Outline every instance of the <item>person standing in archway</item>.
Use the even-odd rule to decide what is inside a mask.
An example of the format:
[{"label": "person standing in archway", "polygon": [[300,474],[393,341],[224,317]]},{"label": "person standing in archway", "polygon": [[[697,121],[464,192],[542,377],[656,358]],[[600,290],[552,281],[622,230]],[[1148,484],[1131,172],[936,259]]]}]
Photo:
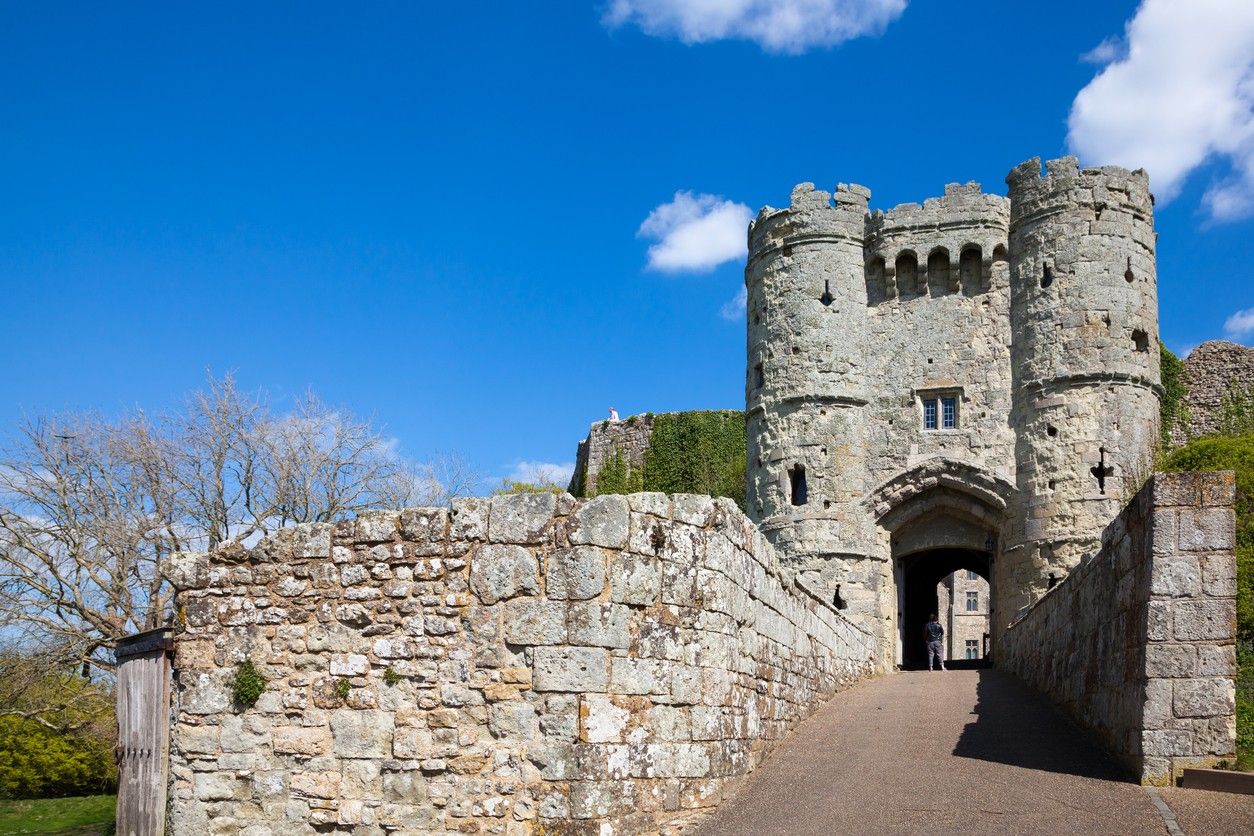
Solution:
[{"label": "person standing in archway", "polygon": [[938,663],[941,671],[946,671],[944,663],[944,638],[945,630],[938,620],[937,615],[932,613],[924,629],[924,637],[926,643],[929,671],[934,670],[933,663]]}]

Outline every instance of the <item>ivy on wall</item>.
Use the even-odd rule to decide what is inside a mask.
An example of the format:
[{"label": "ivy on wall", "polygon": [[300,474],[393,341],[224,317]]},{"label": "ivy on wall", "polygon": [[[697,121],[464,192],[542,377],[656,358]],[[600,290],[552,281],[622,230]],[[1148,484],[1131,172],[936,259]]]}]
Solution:
[{"label": "ivy on wall", "polygon": [[[692,411],[652,416],[652,428],[642,467],[633,468],[618,446],[602,466],[596,477],[596,494],[625,494],[644,490],[671,493],[689,493],[732,498],[742,509],[746,507],[746,437],[744,413],[740,411]],[[582,494],[587,475],[581,470],[576,476],[576,484]]]},{"label": "ivy on wall", "polygon": [[644,490],[671,493],[690,493],[733,498],[742,509],[746,507],[746,440],[744,412],[693,411],[660,415],[655,418],[649,444],[644,456]]},{"label": "ivy on wall", "polygon": [[614,455],[605,462],[597,476],[596,495],[609,494],[625,494],[637,492],[644,490],[643,473],[637,469],[633,469],[625,459],[621,449],[615,446]]},{"label": "ivy on wall", "polygon": [[1171,448],[1171,433],[1178,420],[1186,436],[1188,433],[1188,411],[1185,402],[1187,390],[1183,377],[1184,362],[1160,341],[1161,382],[1164,390],[1160,406],[1160,424],[1161,446],[1164,451]]}]

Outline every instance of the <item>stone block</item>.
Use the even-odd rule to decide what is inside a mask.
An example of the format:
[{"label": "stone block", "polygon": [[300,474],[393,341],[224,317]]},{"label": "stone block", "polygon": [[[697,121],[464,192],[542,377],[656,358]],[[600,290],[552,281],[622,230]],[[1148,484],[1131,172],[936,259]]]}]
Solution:
[{"label": "stone block", "polygon": [[366,674],[369,669],[369,661],[366,656],[358,654],[336,654],[331,657],[329,669],[332,676],[340,676],[344,677],[359,676]]},{"label": "stone block", "polygon": [[556,495],[547,493],[523,493],[492,497],[488,528],[488,540],[493,543],[536,544],[541,543],[556,509]]},{"label": "stone block", "polygon": [[566,640],[567,629],[566,625],[567,605],[562,602],[555,602],[541,598],[513,600],[505,604],[504,628],[506,641],[512,644],[523,645],[550,645],[562,643]]},{"label": "stone block", "polygon": [[570,604],[566,613],[569,641],[575,645],[627,649],[631,643],[630,630],[631,611],[626,605],[590,601]]},{"label": "stone block", "polygon": [[1142,735],[1142,746],[1144,755],[1151,757],[1169,757],[1181,755],[1188,755],[1192,753],[1192,736],[1188,730],[1178,729],[1145,730]]},{"label": "stone block", "polygon": [[1193,597],[1201,594],[1201,570],[1197,558],[1191,555],[1179,555],[1175,556],[1155,555],[1151,572],[1151,594],[1156,595],[1174,597]]},{"label": "stone block", "polygon": [[1171,601],[1153,600],[1147,603],[1147,637],[1150,642],[1169,641],[1172,637],[1172,605]]},{"label": "stone block", "polygon": [[292,774],[290,781],[290,791],[293,798],[306,799],[334,799],[340,796],[341,774],[337,771],[321,771],[299,772]]},{"label": "stone block", "polygon": [[543,646],[534,648],[533,685],[536,691],[591,692],[604,692],[609,682],[609,653],[606,649],[585,647],[553,647]]},{"label": "stone block", "polygon": [[1146,682],[1145,699],[1142,717],[1142,726],[1147,729],[1157,729],[1166,728],[1171,724],[1173,717],[1173,692],[1172,681],[1168,679],[1151,678]]},{"label": "stone block", "polygon": [[706,526],[714,509],[714,504],[712,498],[704,495],[677,494],[672,497],[671,513],[674,520],[701,527]]},{"label": "stone block", "polygon": [[488,726],[493,736],[499,739],[504,738],[516,741],[530,741],[540,738],[540,725],[536,709],[529,703],[522,701],[492,703],[489,709]]},{"label": "stone block", "polygon": [[1202,506],[1232,506],[1236,499],[1236,484],[1235,473],[1230,471],[1200,473],[1201,501]]},{"label": "stone block", "polygon": [[1179,517],[1177,508],[1156,508],[1153,513],[1151,538],[1153,555],[1174,555],[1178,549],[1177,545],[1179,525]]},{"label": "stone block", "polygon": [[616,549],[622,549],[627,544],[629,517],[629,504],[626,497],[618,495],[603,495],[585,501],[579,504],[571,514],[567,523],[567,533],[571,543],[577,545],[590,545]]},{"label": "stone block", "polygon": [[1157,506],[1195,506],[1199,504],[1201,483],[1200,474],[1189,472],[1183,473],[1158,473],[1153,476],[1153,503]]},{"label": "stone block", "polygon": [[617,694],[666,694],[669,689],[667,665],[661,660],[626,657],[615,657],[612,662],[611,681],[611,690]]},{"label": "stone block", "polygon": [[1146,675],[1150,677],[1167,678],[1182,678],[1195,676],[1197,671],[1197,651],[1193,645],[1185,644],[1151,643],[1145,647],[1146,661]]},{"label": "stone block", "polygon": [[353,531],[353,538],[355,542],[364,544],[385,542],[393,540],[398,532],[398,519],[396,513],[385,511],[362,511],[354,522]]},{"label": "stone block", "polygon": [[417,508],[403,510],[400,514],[400,532],[403,539],[418,542],[443,542],[446,536],[446,530],[449,520],[449,511],[441,508]]},{"label": "stone block", "polygon": [[1200,509],[1181,510],[1179,522],[1179,548],[1184,551],[1219,551],[1233,549],[1235,539],[1235,520],[1234,511],[1230,508],[1204,508]]},{"label": "stone block", "polygon": [[670,498],[667,494],[659,492],[638,492],[627,497],[632,512],[640,514],[648,514],[665,519],[670,516]]},{"label": "stone block", "polygon": [[453,541],[482,541],[488,537],[488,527],[491,505],[491,500],[484,498],[460,498],[453,501],[450,513],[450,536]]},{"label": "stone block", "polygon": [[1230,678],[1178,679],[1173,684],[1173,713],[1179,718],[1227,716],[1235,711],[1235,692],[1233,680]]},{"label": "stone block", "polygon": [[1237,672],[1237,662],[1235,645],[1204,645],[1198,645],[1198,675],[1204,677],[1226,677],[1235,676]]},{"label": "stone block", "polygon": [[330,725],[334,743],[333,750],[337,756],[355,758],[387,758],[391,753],[391,740],[394,728],[394,715],[388,711],[341,709],[330,712]]},{"label": "stone block", "polygon": [[616,602],[644,606],[650,606],[658,602],[661,590],[661,576],[658,561],[653,558],[631,554],[618,554],[610,566],[611,599]]},{"label": "stone block", "polygon": [[1236,560],[1233,551],[1200,555],[1199,558],[1202,574],[1203,592],[1209,596],[1220,597],[1235,596],[1237,591],[1237,579]]},{"label": "stone block", "polygon": [[646,746],[646,755],[652,767],[651,774],[657,777],[704,777],[709,774],[711,766],[708,747],[700,743],[657,743]]},{"label": "stone block", "polygon": [[572,548],[558,550],[549,555],[546,562],[545,587],[547,596],[552,599],[571,600],[585,600],[597,597],[603,592],[606,580],[607,553],[600,548],[593,546],[577,546]]},{"label": "stone block", "polygon": [[284,726],[273,729],[272,734],[273,748],[276,754],[290,754],[311,757],[330,753],[332,741],[330,731],[325,727],[312,727]]},{"label": "stone block", "polygon": [[470,587],[483,603],[492,604],[521,595],[536,595],[539,591],[537,560],[527,549],[517,545],[486,545],[480,547],[471,557]]},{"label": "stone block", "polygon": [[624,743],[624,733],[631,715],[627,709],[618,705],[608,694],[584,694],[580,701],[580,739],[587,743]]},{"label": "stone block", "polygon": [[193,775],[193,791],[196,798],[201,801],[222,801],[234,798],[236,794],[243,786],[232,775],[221,772],[201,772]]},{"label": "stone block", "polygon": [[1179,640],[1197,641],[1206,640],[1230,640],[1235,638],[1236,624],[1236,608],[1234,599],[1204,599],[1175,602],[1173,616],[1175,637]]},{"label": "stone block", "polygon": [[196,726],[181,724],[176,729],[175,745],[181,751],[190,754],[216,754],[219,750],[219,726],[214,725]]}]

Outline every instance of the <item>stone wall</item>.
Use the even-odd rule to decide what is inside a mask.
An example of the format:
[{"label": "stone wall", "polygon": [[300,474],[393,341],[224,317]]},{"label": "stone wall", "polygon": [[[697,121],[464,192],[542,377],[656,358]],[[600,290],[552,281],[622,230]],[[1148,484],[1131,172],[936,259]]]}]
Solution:
[{"label": "stone wall", "polygon": [[1105,531],[1101,550],[1019,617],[1003,635],[996,661],[1060,704],[1148,784],[1168,784],[1187,766],[1212,765],[1235,755],[1235,592],[1234,519],[1235,481],[1232,473],[1156,474]]},{"label": "stone wall", "polygon": [[617,451],[621,451],[626,464],[634,471],[642,469],[652,430],[653,415],[648,413],[616,422],[604,420],[592,424],[586,439],[580,442],[577,449],[576,464],[569,490],[576,495],[595,496],[598,476],[604,465],[614,457]]},{"label": "stone wall", "polygon": [[1206,342],[1192,350],[1185,359],[1183,365],[1183,380],[1188,390],[1184,400],[1189,416],[1187,431],[1179,425],[1173,428],[1173,441],[1178,444],[1186,441],[1188,436],[1199,436],[1217,432],[1223,398],[1232,383],[1242,387],[1254,387],[1254,348],[1220,340]]},{"label": "stone wall", "polygon": [[[451,511],[428,509],[366,515],[354,521],[282,530],[254,547],[180,557],[171,575],[179,591],[170,827],[175,834],[398,833],[620,834],[675,831],[718,803],[731,782],[753,769],[772,745],[828,695],[873,672],[873,641],[782,569],[768,543],[730,500],[645,493],[577,501],[566,495],[517,495],[455,502]],[[252,661],[268,682],[255,706],[233,706],[232,680],[244,660]]]}]

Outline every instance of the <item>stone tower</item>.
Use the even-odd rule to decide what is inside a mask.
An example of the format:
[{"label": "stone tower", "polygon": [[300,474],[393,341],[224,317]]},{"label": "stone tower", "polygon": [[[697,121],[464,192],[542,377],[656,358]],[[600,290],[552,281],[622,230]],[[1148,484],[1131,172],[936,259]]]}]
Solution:
[{"label": "stone tower", "polygon": [[807,183],[794,188],[787,211],[764,210],[750,227],[749,258],[746,269],[748,334],[746,397],[748,510],[770,540],[790,554],[865,554],[867,519],[859,506],[868,482],[865,458],[866,391],[864,331],[867,301],[864,273],[863,239],[870,191],[859,186],[839,185],[834,196]]},{"label": "stone tower", "polygon": [[942,196],[870,213],[868,189],[840,184],[832,195],[806,183],[794,189],[787,209],[764,208],[750,226],[746,283],[748,303],[746,392],[748,512],[809,585],[847,606],[904,664],[938,579],[961,568],[990,582],[992,644],[1020,607],[1034,600],[1096,546],[1104,529],[1149,472],[1157,438],[1160,389],[1152,202],[1145,173],[1113,168],[1081,170],[1073,157],[1050,162],[1047,177],[1036,159],[1020,165],[1008,175],[1009,197],[985,194],[976,183],[948,184]]},{"label": "stone tower", "polygon": [[1012,426],[1016,429],[1017,518],[1010,531],[1004,563],[1006,578],[1019,591],[1013,605],[1025,606],[1047,586],[1050,573],[1059,579],[1085,555],[1095,551],[1104,528],[1151,473],[1158,434],[1160,385],[1156,289],[1155,244],[1151,197],[1145,172],[1117,168],[1079,169],[1075,157],[1050,161],[1043,177],[1039,158],[1018,165],[1007,177],[1011,205],[1010,260],[1013,391]]}]

